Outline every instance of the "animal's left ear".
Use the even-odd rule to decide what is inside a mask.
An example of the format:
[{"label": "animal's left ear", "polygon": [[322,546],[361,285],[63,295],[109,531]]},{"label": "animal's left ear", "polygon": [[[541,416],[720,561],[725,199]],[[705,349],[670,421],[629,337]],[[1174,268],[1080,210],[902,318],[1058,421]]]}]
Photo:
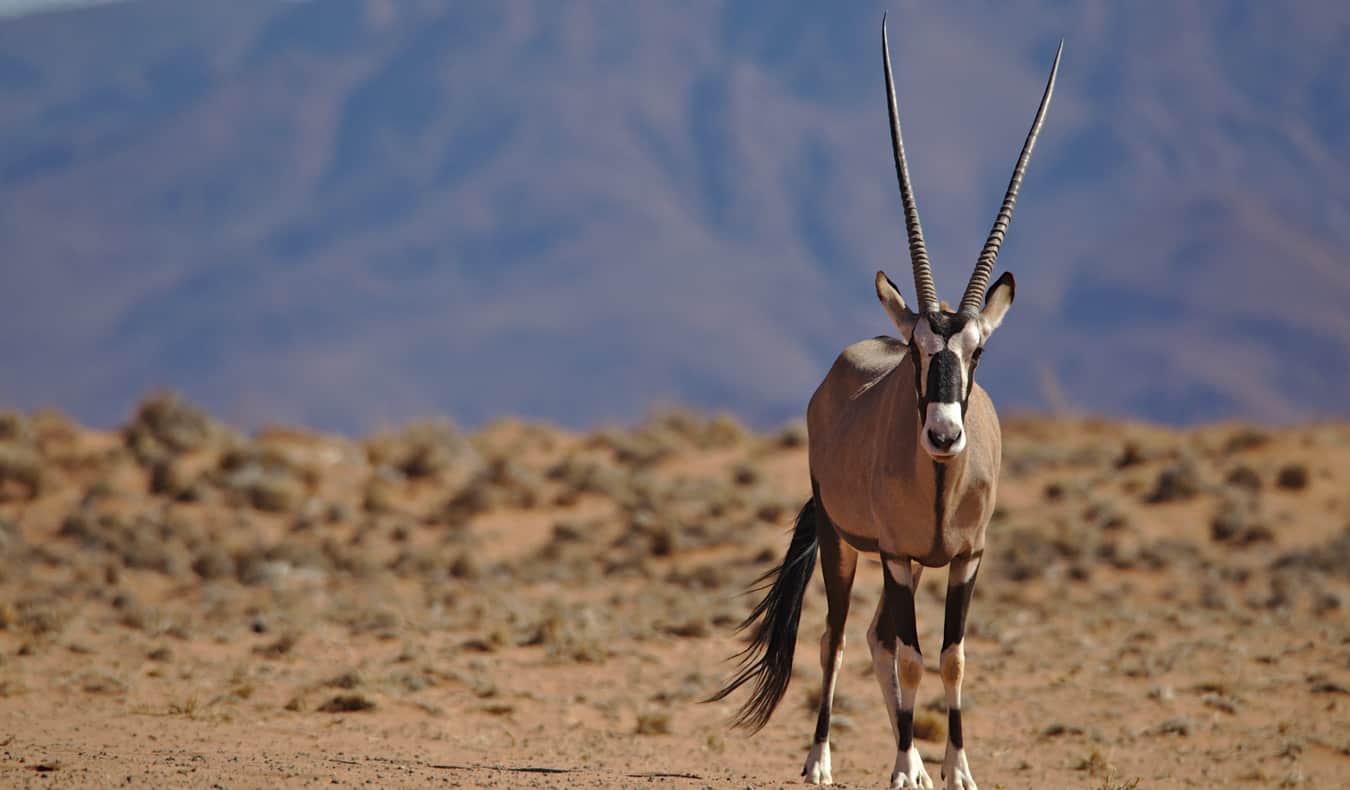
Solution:
[{"label": "animal's left ear", "polygon": [[883,271],[877,271],[875,277],[875,284],[877,296],[899,330],[905,344],[909,344],[918,316],[907,307],[896,285],[887,277]]},{"label": "animal's left ear", "polygon": [[980,322],[983,335],[985,340],[998,328],[1015,298],[1015,281],[1011,272],[1004,272],[987,292],[985,298],[985,302],[980,314]]}]

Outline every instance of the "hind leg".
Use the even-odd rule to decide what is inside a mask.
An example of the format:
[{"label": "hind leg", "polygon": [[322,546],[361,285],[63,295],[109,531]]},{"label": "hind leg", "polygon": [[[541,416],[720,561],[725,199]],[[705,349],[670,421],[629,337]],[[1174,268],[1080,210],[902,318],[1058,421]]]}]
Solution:
[{"label": "hind leg", "polygon": [[908,559],[883,558],[884,590],[868,636],[872,653],[873,667],[881,689],[896,740],[897,753],[889,787],[931,790],[933,784],[923,765],[917,746],[913,743],[913,713],[923,668],[917,636],[914,602],[915,575]]},{"label": "hind leg", "polygon": [[832,784],[829,732],[832,704],[845,644],[844,628],[848,613],[857,560],[857,551],[841,540],[822,508],[817,523],[821,568],[827,594],[828,611],[826,627],[821,638],[821,652],[822,684],[817,724],[813,743],[801,773],[809,784]]}]

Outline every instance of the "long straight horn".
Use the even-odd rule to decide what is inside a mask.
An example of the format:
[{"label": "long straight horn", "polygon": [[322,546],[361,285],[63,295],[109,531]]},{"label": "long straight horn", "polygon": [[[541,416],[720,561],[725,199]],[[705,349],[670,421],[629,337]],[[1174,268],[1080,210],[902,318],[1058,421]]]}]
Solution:
[{"label": "long straight horn", "polygon": [[888,96],[890,127],[895,165],[903,204],[919,312],[935,312],[940,308],[914,195],[911,186],[903,142],[891,67],[886,30],[886,18],[883,14],[883,58]]},{"label": "long straight horn", "polygon": [[1010,223],[1014,207],[1028,163],[1041,128],[1052,96],[1063,44],[1061,40],[1043,96],[1013,173],[1001,207],[960,303],[959,312],[976,312],[980,309],[988,282]]}]

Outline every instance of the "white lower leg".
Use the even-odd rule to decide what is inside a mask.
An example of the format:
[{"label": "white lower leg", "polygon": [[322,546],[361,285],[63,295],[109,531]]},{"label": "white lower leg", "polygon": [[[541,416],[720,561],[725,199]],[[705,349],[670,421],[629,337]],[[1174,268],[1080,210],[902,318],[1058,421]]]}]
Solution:
[{"label": "white lower leg", "polygon": [[948,713],[948,738],[942,774],[946,781],[948,790],[978,790],[970,770],[964,748],[964,737],[961,713],[961,691],[965,662],[963,641],[950,645],[942,651],[940,667],[943,679]]},{"label": "white lower leg", "polygon": [[829,728],[832,705],[846,638],[842,634],[839,638],[837,648],[834,643],[828,626],[821,639],[822,690],[815,737],[801,774],[809,784],[832,784],[832,778],[829,739]]},{"label": "white lower leg", "polygon": [[[923,674],[922,658],[913,633],[914,604],[913,600],[914,578],[909,561],[895,561],[887,559],[886,567],[901,588],[902,599],[891,602],[900,609],[898,622],[908,617],[907,629],[910,633],[908,637],[898,636],[896,653],[890,657],[889,679],[898,689],[895,717],[895,731],[897,738],[897,756],[890,784],[891,788],[913,788],[917,790],[928,790],[934,786],[925,769],[917,747],[913,741],[913,717],[919,684]],[[915,642],[911,644],[906,643],[905,638]]]},{"label": "white lower leg", "polygon": [[946,642],[940,658],[940,669],[943,681],[948,712],[948,737],[942,772],[948,790],[977,790],[966,756],[962,716],[962,688],[965,666],[964,637],[964,624],[971,588],[978,565],[978,558],[953,564],[949,578],[947,623],[944,638]]}]

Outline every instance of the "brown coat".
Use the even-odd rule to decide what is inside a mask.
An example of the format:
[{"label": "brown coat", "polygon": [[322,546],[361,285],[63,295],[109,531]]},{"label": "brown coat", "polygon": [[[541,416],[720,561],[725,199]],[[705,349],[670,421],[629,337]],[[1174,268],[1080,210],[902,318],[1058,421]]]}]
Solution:
[{"label": "brown coat", "polygon": [[[993,513],[1001,454],[1001,432],[993,403],[978,383],[973,385],[964,424],[968,446],[959,456],[939,467],[920,445],[921,423],[917,412],[913,365],[906,357],[909,348],[899,339],[883,336],[855,343],[842,352],[811,399],[807,412],[810,468],[821,505],[845,541],[859,550],[912,559],[932,568],[948,564],[953,558],[983,551],[986,527]],[[939,474],[944,479],[940,496],[937,485]]]}]

